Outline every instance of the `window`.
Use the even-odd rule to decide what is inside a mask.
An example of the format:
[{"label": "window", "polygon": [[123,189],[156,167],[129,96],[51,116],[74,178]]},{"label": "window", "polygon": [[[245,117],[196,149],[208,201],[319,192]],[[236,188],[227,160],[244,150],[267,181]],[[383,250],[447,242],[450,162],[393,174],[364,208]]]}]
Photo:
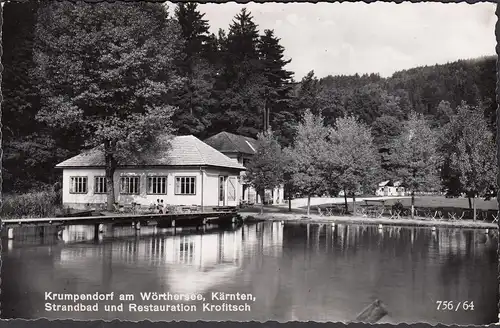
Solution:
[{"label": "window", "polygon": [[87,192],[87,176],[83,177],[79,176],[81,177],[71,177],[71,180],[70,193],[75,193],[86,194]]},{"label": "window", "polygon": [[196,177],[176,177],[175,186],[175,194],[184,195],[192,195],[196,194]]},{"label": "window", "polygon": [[138,176],[123,176],[121,177],[120,186],[120,193],[123,194],[139,194],[139,186],[140,180]]},{"label": "window", "polygon": [[226,178],[228,177],[220,176],[219,177],[219,202],[224,202],[225,196],[225,190]]},{"label": "window", "polygon": [[94,190],[95,194],[97,194],[106,193],[107,191],[106,181],[106,177],[102,176],[96,176],[95,179]]},{"label": "window", "polygon": [[180,241],[180,246],[179,259],[181,263],[186,263],[184,264],[192,263],[194,258],[194,248],[195,246],[193,241],[189,238],[183,237]]},{"label": "window", "polygon": [[167,177],[165,176],[150,176],[152,177],[148,177],[148,185],[147,190],[148,194],[166,194],[167,192]]}]

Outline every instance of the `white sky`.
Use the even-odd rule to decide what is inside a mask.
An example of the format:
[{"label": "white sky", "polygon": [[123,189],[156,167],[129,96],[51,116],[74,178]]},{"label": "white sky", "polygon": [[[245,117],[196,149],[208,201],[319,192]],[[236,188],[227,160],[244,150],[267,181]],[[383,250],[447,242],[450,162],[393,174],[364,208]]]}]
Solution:
[{"label": "white sky", "polygon": [[[293,61],[286,67],[295,73],[295,80],[299,80],[312,69],[319,78],[327,75],[377,73],[383,76],[389,76],[396,71],[424,65],[442,64],[451,61],[495,54],[495,4],[491,3],[468,4],[414,3],[405,3],[399,4],[378,2],[370,4],[360,3],[270,3],[260,4],[255,3],[241,4],[233,3],[213,4],[200,4],[199,8],[209,22],[212,32],[216,33],[220,27],[227,31],[229,25],[236,14],[244,7],[250,11],[261,33],[264,29],[274,29],[285,49],[285,56]],[[172,10],[173,4],[167,3]]]}]

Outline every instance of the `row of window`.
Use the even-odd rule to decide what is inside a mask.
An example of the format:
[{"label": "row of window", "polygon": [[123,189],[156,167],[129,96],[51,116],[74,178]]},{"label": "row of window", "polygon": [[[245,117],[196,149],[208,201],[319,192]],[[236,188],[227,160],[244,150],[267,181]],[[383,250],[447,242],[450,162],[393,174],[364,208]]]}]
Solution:
[{"label": "row of window", "polygon": [[[175,195],[196,195],[196,177],[190,176],[177,176],[175,179]],[[140,176],[120,176],[120,182],[119,186],[121,194],[140,194]],[[167,176],[151,176],[147,178],[147,194],[167,194]],[[84,176],[79,176],[77,177],[71,177],[70,193],[84,194],[88,193],[88,177]],[[107,191],[106,177],[102,176],[94,176],[94,193],[99,194],[106,193]]]}]

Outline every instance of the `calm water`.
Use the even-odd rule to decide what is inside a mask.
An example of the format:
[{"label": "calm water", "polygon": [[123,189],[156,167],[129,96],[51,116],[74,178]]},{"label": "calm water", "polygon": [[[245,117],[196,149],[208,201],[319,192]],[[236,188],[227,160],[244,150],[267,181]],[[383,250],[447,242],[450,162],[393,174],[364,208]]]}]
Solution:
[{"label": "calm water", "polygon": [[[344,225],[303,225],[266,222],[225,229],[208,229],[204,232],[184,231],[173,235],[171,231],[144,227],[137,236],[130,227],[109,229],[98,242],[90,241],[93,232],[87,227],[71,227],[59,238],[51,236],[40,238],[21,233],[12,241],[3,240],[1,308],[3,318],[47,318],[155,320],[278,320],[350,321],[376,298],[385,303],[390,313],[382,322],[415,322],[471,324],[485,324],[497,321],[497,264],[496,249],[497,237],[480,230],[439,229],[432,233],[430,229],[387,227],[380,231],[376,226]],[[45,312],[45,292],[70,293],[98,292],[133,293],[138,298],[140,292],[202,293],[208,298],[212,292],[251,293],[255,298],[250,312],[203,312],[200,303],[196,312],[128,312],[106,312],[100,308],[98,312]],[[437,301],[474,301],[474,310],[436,311]],[[136,302],[140,304],[161,302]]]}]

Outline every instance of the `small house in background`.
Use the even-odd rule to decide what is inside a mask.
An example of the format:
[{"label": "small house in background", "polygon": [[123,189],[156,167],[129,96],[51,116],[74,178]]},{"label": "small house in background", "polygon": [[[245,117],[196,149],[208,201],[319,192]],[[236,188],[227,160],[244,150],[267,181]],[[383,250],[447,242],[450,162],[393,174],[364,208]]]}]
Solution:
[{"label": "small house in background", "polygon": [[[248,165],[249,160],[257,153],[257,140],[249,137],[234,134],[226,132],[221,132],[205,140],[204,142],[230,158],[235,162],[244,166]],[[241,202],[245,203],[254,204],[260,203],[261,200],[255,189],[245,182],[245,172],[242,170],[240,177],[240,188]],[[280,187],[265,191],[265,201],[271,200],[273,204],[283,204],[284,190],[283,186]]]},{"label": "small house in background", "polygon": [[376,196],[404,196],[405,194],[405,189],[400,181],[396,181],[394,182],[391,180],[385,180],[387,181],[380,182],[378,185],[376,192]]},{"label": "small house in background", "polygon": [[[160,200],[167,205],[228,206],[238,206],[241,188],[239,184],[240,174],[244,167],[210,146],[193,136],[176,136],[168,143],[164,143],[163,147],[147,150],[137,159],[124,163],[119,163],[113,178],[114,182],[115,202],[121,205],[125,205],[134,203],[143,206],[150,206]],[[105,206],[107,199],[107,187],[105,175],[105,161],[103,147],[97,147],[60,163],[55,167],[62,169],[63,180],[62,191],[62,201],[64,206],[77,209],[82,208],[99,208]]]}]

